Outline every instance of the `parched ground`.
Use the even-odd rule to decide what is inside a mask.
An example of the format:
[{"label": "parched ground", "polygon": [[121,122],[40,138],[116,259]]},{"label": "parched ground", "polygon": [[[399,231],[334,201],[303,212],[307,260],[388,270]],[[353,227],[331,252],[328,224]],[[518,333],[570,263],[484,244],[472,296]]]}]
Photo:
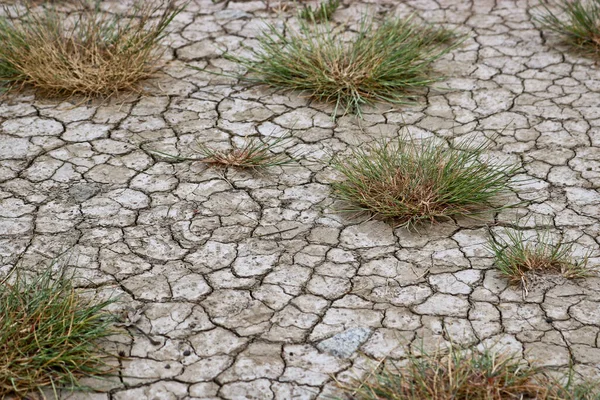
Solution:
[{"label": "parched ground", "polygon": [[[532,22],[536,1],[448,0],[346,0],[335,21],[356,20],[362,11],[407,15],[413,12],[425,21],[457,27],[471,37],[449,56],[436,63],[435,69],[449,77],[415,106],[394,109],[386,105],[368,110],[362,122],[349,115],[332,122],[330,108],[293,94],[281,94],[262,87],[249,89],[233,79],[192,70],[187,64],[232,72],[238,68],[221,57],[224,51],[254,45],[264,19],[274,22],[295,15],[293,4],[267,12],[263,2],[194,0],[174,23],[168,65],[142,98],[122,98],[106,103],[72,103],[44,99],[29,91],[0,102],[0,271],[6,272],[16,264],[36,269],[67,250],[66,263],[78,268],[79,284],[104,296],[121,295],[119,306],[128,316],[129,332],[117,337],[109,347],[129,357],[122,361],[122,378],[100,384],[109,394],[73,394],[64,398],[104,400],[147,399],[326,399],[335,393],[333,377],[343,381],[376,366],[383,357],[399,359],[411,348],[434,349],[450,338],[460,345],[498,346],[546,366],[565,367],[571,362],[584,375],[600,377],[600,278],[571,282],[552,280],[532,290],[526,298],[497,274],[485,245],[495,222],[557,229],[583,253],[585,247],[598,250],[600,223],[600,71],[593,61],[569,52],[555,36],[542,34]],[[419,138],[434,136],[449,142],[458,138],[489,138],[495,142],[493,155],[523,165],[509,202],[525,201],[522,207],[474,220],[461,220],[420,228],[418,232],[394,229],[381,221],[351,218],[336,212],[328,184],[335,176],[319,161],[374,139],[407,133]],[[260,172],[223,171],[192,161],[173,163],[153,151],[190,156],[196,139],[215,146],[243,143],[246,136],[280,136],[289,133],[294,137],[286,144],[288,153],[303,153],[297,165]],[[126,11],[124,2],[104,2],[108,10]]]}]

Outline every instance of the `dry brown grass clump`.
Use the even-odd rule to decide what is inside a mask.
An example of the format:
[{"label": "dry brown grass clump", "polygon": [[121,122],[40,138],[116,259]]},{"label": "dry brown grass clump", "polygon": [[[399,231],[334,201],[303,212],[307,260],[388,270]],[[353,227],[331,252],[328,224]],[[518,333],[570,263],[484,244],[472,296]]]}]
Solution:
[{"label": "dry brown grass clump", "polygon": [[[279,89],[297,91],[315,99],[336,105],[333,116],[339,113],[356,112],[359,116],[363,107],[378,102],[401,104],[411,101],[419,90],[437,81],[431,74],[431,64],[455,48],[461,42],[455,40],[456,36],[452,31],[415,23],[412,19],[389,18],[379,23],[363,15],[358,33],[349,44],[344,42],[339,31],[328,24],[320,25],[311,23],[319,12],[317,8],[309,17],[309,21],[300,18],[298,30],[287,24],[281,29],[270,24],[266,32],[257,38],[258,44],[251,49],[251,57],[240,57],[229,53],[225,56],[245,67],[249,74],[238,76],[243,80],[253,84],[263,84]],[[337,7],[333,1],[331,7]]]},{"label": "dry brown grass clump", "polygon": [[0,17],[0,85],[7,89],[17,89],[27,85],[32,86],[51,96],[61,95],[110,96],[120,91],[137,90],[140,81],[151,76],[157,69],[162,54],[159,50],[159,44],[166,34],[166,28],[183,7],[175,5],[175,0],[164,2],[151,1],[147,2],[137,1],[130,16],[111,15],[103,12],[97,7],[85,10],[68,19],[51,6],[43,10],[28,7],[23,15],[13,15],[9,17]]},{"label": "dry brown grass clump", "polygon": [[374,145],[354,149],[350,156],[344,158],[334,157],[330,165],[346,179],[332,184],[334,194],[345,203],[344,211],[360,213],[367,212],[379,217],[395,221],[400,225],[412,225],[422,221],[434,221],[444,218],[473,214],[486,209],[498,209],[492,203],[493,198],[508,191],[508,184],[517,167],[510,165],[504,165],[496,161],[483,161],[483,153],[487,149],[487,145],[471,146],[471,142],[462,143],[458,148],[445,147],[432,140],[427,140],[417,143],[409,139],[402,138],[389,142],[379,142]]},{"label": "dry brown grass clump", "polygon": [[411,356],[405,366],[389,366],[377,371],[366,380],[342,388],[351,400],[539,400],[595,400],[599,398],[594,389],[594,385],[587,383],[575,383],[571,373],[559,380],[549,377],[542,369],[524,364],[518,358],[489,351],[463,351],[451,348],[448,355],[438,352],[431,354],[425,354],[419,357]]},{"label": "dry brown grass clump", "polygon": [[285,152],[277,151],[276,148],[286,144],[289,138],[287,137],[282,137],[269,141],[262,141],[257,138],[252,138],[247,140],[241,145],[235,145],[231,148],[226,150],[215,149],[199,141],[195,150],[199,157],[181,157],[157,151],[154,153],[179,161],[200,161],[209,164],[235,167],[243,169],[256,169],[287,165],[293,163],[295,156],[288,156]]},{"label": "dry brown grass clump", "polygon": [[541,275],[559,275],[567,279],[583,278],[590,275],[594,271],[587,267],[589,254],[577,261],[574,255],[573,243],[565,243],[561,241],[555,241],[547,231],[536,231],[535,240],[527,239],[522,230],[504,229],[501,235],[491,238],[488,246],[495,257],[496,261],[495,265],[503,275],[507,277],[510,283],[521,286],[526,294],[532,280]]},{"label": "dry brown grass clump", "polygon": [[270,142],[262,142],[256,139],[251,139],[247,141],[241,146],[235,146],[228,150],[216,150],[198,142],[198,150],[202,161],[206,163],[227,166],[252,169],[259,168],[265,168],[290,164],[293,160],[284,153],[276,153],[272,151],[274,147],[281,144],[283,137]]}]

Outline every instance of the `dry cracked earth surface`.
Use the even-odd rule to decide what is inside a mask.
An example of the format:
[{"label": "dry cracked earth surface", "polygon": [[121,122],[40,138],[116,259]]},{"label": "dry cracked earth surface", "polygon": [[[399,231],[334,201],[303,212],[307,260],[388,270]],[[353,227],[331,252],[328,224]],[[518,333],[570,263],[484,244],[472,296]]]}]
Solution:
[{"label": "dry cracked earth surface", "polygon": [[[448,77],[413,106],[392,109],[388,104],[367,110],[362,121],[348,115],[332,122],[331,108],[294,94],[281,94],[263,87],[247,88],[234,79],[196,70],[192,66],[224,72],[240,71],[222,55],[254,46],[265,20],[275,23],[295,15],[294,9],[267,10],[263,2],[194,0],[173,23],[167,64],[144,96],[94,103],[60,102],[26,92],[0,102],[0,271],[6,272],[16,264],[35,269],[67,251],[67,265],[77,268],[78,283],[103,297],[121,296],[114,308],[123,314],[129,329],[106,345],[122,355],[120,378],[93,383],[108,393],[65,394],[63,398],[103,400],[148,399],[328,399],[338,395],[334,379],[345,382],[373,368],[383,358],[400,359],[413,348],[434,349],[450,340],[465,346],[495,346],[550,367],[563,368],[573,362],[577,371],[589,377],[600,376],[600,278],[594,277],[574,282],[554,279],[532,289],[526,297],[498,274],[485,244],[497,225],[518,223],[529,228],[549,227],[577,244],[577,252],[598,248],[600,227],[600,71],[593,61],[572,53],[555,36],[542,33],[534,23],[536,1],[482,0],[346,1],[334,16],[336,22],[355,21],[362,12],[415,15],[428,22],[454,27],[470,36],[463,45],[435,64],[435,70]],[[507,202],[523,201],[521,206],[476,220],[462,219],[419,228],[417,232],[394,228],[384,222],[337,213],[328,183],[336,177],[321,160],[375,139],[393,137],[407,132],[416,137],[435,137],[442,141],[489,138],[494,144],[491,154],[523,166],[513,183],[514,194]],[[223,148],[251,136],[276,137],[289,134],[285,152],[301,155],[297,164],[260,171],[224,170],[193,161],[173,162],[155,151],[192,157],[195,140]],[[122,2],[104,2],[105,8],[122,13],[129,7]]]}]

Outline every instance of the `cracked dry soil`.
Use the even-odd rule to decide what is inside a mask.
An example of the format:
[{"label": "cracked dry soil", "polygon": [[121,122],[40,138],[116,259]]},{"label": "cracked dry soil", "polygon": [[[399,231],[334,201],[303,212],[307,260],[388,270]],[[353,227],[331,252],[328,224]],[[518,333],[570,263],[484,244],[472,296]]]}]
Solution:
[{"label": "cracked dry soil", "polygon": [[[435,348],[449,339],[464,346],[497,346],[549,367],[573,367],[586,376],[600,378],[600,278],[568,282],[553,282],[531,291],[526,298],[499,275],[485,246],[491,225],[520,221],[533,229],[535,225],[549,226],[583,247],[599,248],[600,235],[600,70],[594,61],[573,53],[533,24],[535,0],[409,0],[345,1],[334,17],[337,22],[356,20],[362,11],[415,15],[430,23],[442,23],[470,35],[463,45],[435,64],[435,70],[448,77],[415,105],[395,109],[385,104],[366,110],[362,122],[349,115],[332,122],[330,107],[294,94],[278,93],[263,87],[248,88],[233,79],[194,70],[187,65],[232,72],[238,69],[221,55],[254,44],[263,22],[294,17],[294,7],[275,13],[259,1],[229,1],[193,0],[171,25],[169,61],[146,96],[79,104],[44,99],[28,91],[0,102],[0,272],[6,272],[16,264],[35,269],[68,249],[68,265],[77,268],[78,285],[96,290],[99,296],[121,296],[116,307],[134,314],[136,328],[113,338],[107,348],[125,354],[120,379],[93,383],[107,393],[65,393],[61,398],[96,400],[157,399],[302,400],[330,398],[337,394],[333,377],[343,382],[369,370],[383,357],[402,358],[411,347]],[[396,136],[407,130],[416,137],[435,137],[448,142],[473,137],[493,139],[493,155],[522,165],[522,173],[515,178],[513,200],[527,202],[522,206],[476,220],[459,219],[408,232],[375,220],[351,218],[336,212],[328,184],[334,173],[317,160],[376,139]],[[199,162],[170,162],[153,151],[189,155],[196,138],[214,147],[242,141],[248,136],[277,136],[292,133],[286,151],[304,154],[297,164],[258,172],[214,169]],[[105,2],[114,12],[127,9],[125,2]]]}]

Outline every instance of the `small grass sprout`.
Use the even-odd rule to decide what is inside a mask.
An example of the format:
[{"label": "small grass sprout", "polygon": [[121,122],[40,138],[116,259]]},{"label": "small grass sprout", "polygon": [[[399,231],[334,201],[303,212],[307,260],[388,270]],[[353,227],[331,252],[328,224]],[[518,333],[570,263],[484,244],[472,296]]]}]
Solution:
[{"label": "small grass sprout", "polygon": [[538,19],[544,28],[548,29],[562,35],[566,42],[587,54],[600,55],[600,0],[558,0],[551,3],[559,12],[552,11],[548,4],[543,4],[544,12]]},{"label": "small grass sprout", "polygon": [[226,166],[230,166],[245,169],[255,169],[289,165],[295,160],[284,152],[275,152],[274,149],[285,144],[290,138],[283,136],[270,141],[265,142],[255,138],[247,139],[241,147],[235,145],[231,148],[226,150],[221,150],[210,147],[198,140],[195,151],[197,152],[199,157],[193,157],[195,158],[174,156],[166,153],[156,152],[161,155],[181,161],[201,161],[205,163]]},{"label": "small grass sprout", "polygon": [[575,384],[569,375],[566,383],[548,377],[542,369],[522,363],[517,357],[486,350],[481,351],[450,348],[448,353],[438,351],[432,354],[425,353],[419,356],[410,355],[405,365],[388,365],[376,371],[364,381],[358,381],[353,385],[340,387],[353,400],[504,400],[510,399],[563,400],[597,400],[589,385]]},{"label": "small grass sprout", "polygon": [[495,197],[508,191],[508,183],[517,168],[511,165],[504,165],[499,161],[482,161],[482,155],[488,147],[486,143],[474,146],[471,141],[461,143],[456,147],[446,147],[432,140],[427,139],[418,143],[412,139],[401,138],[386,142],[379,141],[372,145],[353,149],[349,157],[334,156],[329,164],[342,176],[343,180],[332,184],[334,194],[345,204],[340,211],[358,213],[367,212],[381,218],[395,221],[398,225],[409,226],[424,221],[434,221],[449,217],[471,215],[487,209],[500,209],[491,203]]},{"label": "small grass sprout", "polygon": [[107,355],[99,349],[97,341],[114,333],[111,327],[112,317],[106,312],[102,310],[113,301],[92,302],[84,299],[76,292],[71,283],[71,278],[64,274],[57,277],[49,269],[34,277],[26,278],[17,271],[0,281],[0,398],[11,395],[22,397],[46,387],[72,389],[79,388],[78,379],[85,377],[97,377],[112,372],[105,363]]},{"label": "small grass sprout", "polygon": [[306,20],[316,22],[327,21],[331,20],[332,15],[336,11],[340,4],[340,0],[327,0],[314,7],[314,8],[309,5],[303,5],[303,6],[299,13],[299,17]]},{"label": "small grass sprout", "polygon": [[216,150],[209,147],[204,144],[198,144],[199,150],[203,162],[243,168],[265,168],[290,164],[292,160],[284,153],[277,154],[272,151],[273,147],[279,144],[279,140],[266,143],[256,139],[249,139],[244,145],[227,150]]},{"label": "small grass sprout", "polygon": [[360,116],[362,107],[377,102],[404,104],[413,100],[417,91],[439,80],[431,75],[431,64],[457,46],[459,42],[451,43],[455,37],[452,31],[417,24],[411,19],[390,18],[379,23],[364,16],[357,35],[349,41],[343,41],[330,24],[310,24],[301,18],[298,31],[286,25],[282,31],[272,25],[268,26],[266,33],[258,37],[258,47],[250,49],[251,57],[226,55],[227,58],[245,67],[248,73],[238,77],[252,84],[264,84],[278,89],[297,91],[316,100],[334,104],[333,117],[339,112],[355,112]]},{"label": "small grass sprout", "polygon": [[167,35],[166,28],[182,9],[174,0],[169,0],[165,3],[152,0],[147,2],[137,1],[128,16],[113,15],[102,12],[98,5],[77,13],[73,20],[68,20],[51,5],[42,10],[27,7],[23,15],[0,16],[0,86],[7,90],[31,86],[50,96],[65,96],[82,95],[87,97],[108,96],[126,90],[139,91],[139,82],[151,76],[157,69],[162,53],[159,49],[159,42]]},{"label": "small grass sprout", "polygon": [[585,278],[593,272],[587,266],[590,253],[586,254],[581,260],[576,260],[573,251],[574,243],[566,243],[559,240],[554,240],[553,236],[546,230],[542,231],[536,231],[535,238],[526,238],[524,230],[507,228],[490,238],[488,246],[495,258],[495,265],[502,274],[506,276],[511,284],[520,285],[526,293],[531,280],[537,276],[546,274],[555,275],[560,275],[567,279]]}]

